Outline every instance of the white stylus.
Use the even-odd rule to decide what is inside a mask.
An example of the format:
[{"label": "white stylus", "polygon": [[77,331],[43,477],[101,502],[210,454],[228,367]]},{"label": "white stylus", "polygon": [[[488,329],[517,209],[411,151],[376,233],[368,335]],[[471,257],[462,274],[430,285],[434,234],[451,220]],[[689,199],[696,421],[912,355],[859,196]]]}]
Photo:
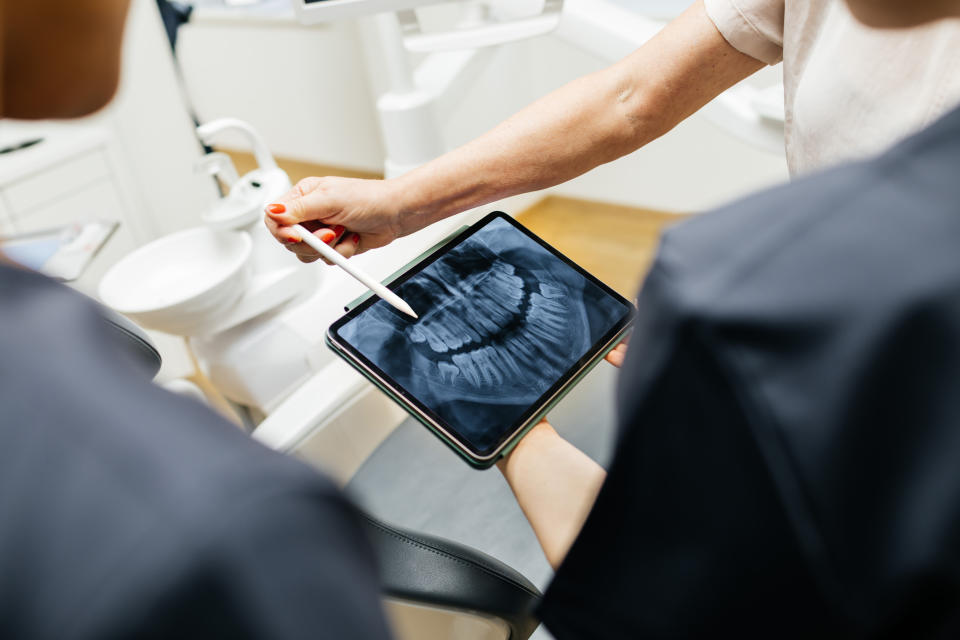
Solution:
[{"label": "white stylus", "polygon": [[295,224],[291,226],[300,236],[301,240],[317,251],[320,255],[332,263],[338,266],[370,289],[379,297],[400,311],[416,319],[419,317],[410,306],[401,298],[391,291],[385,286],[354,265],[338,252],[315,236],[299,224]]}]

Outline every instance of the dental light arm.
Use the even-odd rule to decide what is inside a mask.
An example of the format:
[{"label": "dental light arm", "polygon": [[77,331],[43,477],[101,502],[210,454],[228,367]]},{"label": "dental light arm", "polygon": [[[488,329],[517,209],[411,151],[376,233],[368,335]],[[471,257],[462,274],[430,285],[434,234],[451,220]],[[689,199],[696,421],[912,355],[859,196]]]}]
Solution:
[{"label": "dental light arm", "polygon": [[345,19],[353,19],[385,12],[391,12],[440,2],[444,0],[294,0],[293,4],[298,20],[303,24],[310,24],[330,22]]},{"label": "dental light arm", "polygon": [[396,179],[397,204],[408,233],[459,212],[513,195],[554,186],[636,150],[660,136],[734,84],[761,68],[763,64],[729,45],[708,17],[701,1],[696,3],[637,51],[612,66],[576,80],[533,103],[482,136]]},{"label": "dental light arm", "polygon": [[[544,0],[541,10],[533,16],[510,17],[512,4],[516,4],[516,0],[510,0],[504,3],[506,11],[497,11],[497,0],[474,4],[484,9],[480,14],[474,13],[472,19],[451,30],[428,34],[422,30],[415,8],[427,5],[442,3],[446,0],[293,0],[299,22],[306,24],[367,16],[385,12],[396,12],[402,28],[404,45],[409,51],[422,52],[461,50],[493,46],[548,33],[558,26],[564,0]],[[506,14],[503,19],[497,19],[497,14]],[[484,17],[477,21],[477,15]]]},{"label": "dental light arm", "polygon": [[425,33],[422,29],[416,13],[412,8],[397,12],[404,38],[404,45],[409,51],[422,52],[443,51],[478,48],[499,45],[552,32],[559,24],[564,0],[544,0],[542,11],[536,15],[501,21],[494,20],[464,25],[449,31],[437,33]]}]

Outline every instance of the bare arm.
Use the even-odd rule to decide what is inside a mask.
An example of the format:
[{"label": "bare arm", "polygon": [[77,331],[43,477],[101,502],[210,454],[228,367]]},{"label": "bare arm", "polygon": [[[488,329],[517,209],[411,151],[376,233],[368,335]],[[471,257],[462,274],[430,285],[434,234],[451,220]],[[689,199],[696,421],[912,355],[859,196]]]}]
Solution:
[{"label": "bare arm", "polygon": [[581,528],[606,477],[605,471],[585,454],[561,437],[546,421],[542,421],[527,434],[507,457],[500,460],[497,465],[510,486],[520,506],[531,525],[551,566],[556,568],[562,561]]},{"label": "bare arm", "polygon": [[[360,235],[317,232],[332,240],[347,239],[336,246],[347,255],[384,244],[458,212],[508,196],[558,184],[633,151],[659,137],[723,91],[762,67],[763,63],[734,49],[719,33],[706,13],[701,0],[696,2],[640,49],[611,67],[579,79],[542,98],[477,139],[397,179],[382,181],[318,178],[306,179],[278,203],[286,210],[268,215],[267,224],[281,242],[296,237],[279,226],[304,221],[316,221],[327,226],[340,225]],[[316,259],[316,252],[302,244],[289,245],[303,259]],[[359,246],[348,241],[359,238]]]},{"label": "bare arm", "polygon": [[[521,508],[531,525],[551,566],[558,567],[581,529],[606,478],[605,470],[558,434],[545,419],[528,432],[507,456],[498,461],[497,466],[509,484]],[[627,345],[625,340],[607,354],[606,360],[619,369],[626,355]]]},{"label": "bare arm", "polygon": [[757,71],[764,64],[732,47],[719,33],[705,11],[703,1],[699,0],[636,52],[608,68],[576,80],[528,106],[486,134],[400,178],[404,211],[416,229],[458,212],[508,196],[557,185],[640,148],[665,133],[729,87]]}]

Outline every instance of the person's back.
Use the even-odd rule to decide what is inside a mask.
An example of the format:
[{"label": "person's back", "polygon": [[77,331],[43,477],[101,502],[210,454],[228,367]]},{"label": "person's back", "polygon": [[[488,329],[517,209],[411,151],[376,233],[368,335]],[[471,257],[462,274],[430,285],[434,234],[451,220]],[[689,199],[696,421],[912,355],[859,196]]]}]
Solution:
[{"label": "person's back", "polygon": [[546,595],[542,616],[558,638],[722,635],[808,637],[815,635],[946,637],[960,632],[960,300],[960,116],[960,109],[880,158],[809,177],[668,230],[639,302],[640,316],[620,382],[621,441],[610,474],[593,511]]},{"label": "person's back", "polygon": [[[0,638],[128,638],[132,637],[329,638],[386,637],[373,561],[352,509],[328,481],[302,464],[261,447],[205,407],[155,388],[120,347],[89,300],[43,277],[11,265],[0,251]],[[69,118],[87,115],[107,105],[117,87],[121,41],[128,0],[44,1],[0,0],[0,117]]]},{"label": "person's back", "polygon": [[0,264],[0,469],[0,637],[41,638],[181,637],[186,636],[249,638],[386,637],[372,557],[351,508],[331,483],[306,466],[265,449],[205,407],[157,388],[129,361],[90,302],[41,276]]}]

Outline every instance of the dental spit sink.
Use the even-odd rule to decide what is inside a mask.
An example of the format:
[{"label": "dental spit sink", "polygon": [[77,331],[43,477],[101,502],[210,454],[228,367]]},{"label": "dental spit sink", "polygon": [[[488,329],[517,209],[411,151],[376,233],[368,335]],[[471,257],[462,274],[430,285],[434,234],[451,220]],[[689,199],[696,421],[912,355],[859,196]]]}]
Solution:
[{"label": "dental spit sink", "polygon": [[100,298],[107,305],[131,318],[144,327],[173,334],[190,335],[194,326],[204,323],[207,318],[230,308],[239,300],[249,283],[251,275],[249,264],[252,248],[250,235],[240,232],[215,232],[203,226],[169,235],[152,242],[129,254],[112,267],[102,280],[99,289]]}]

